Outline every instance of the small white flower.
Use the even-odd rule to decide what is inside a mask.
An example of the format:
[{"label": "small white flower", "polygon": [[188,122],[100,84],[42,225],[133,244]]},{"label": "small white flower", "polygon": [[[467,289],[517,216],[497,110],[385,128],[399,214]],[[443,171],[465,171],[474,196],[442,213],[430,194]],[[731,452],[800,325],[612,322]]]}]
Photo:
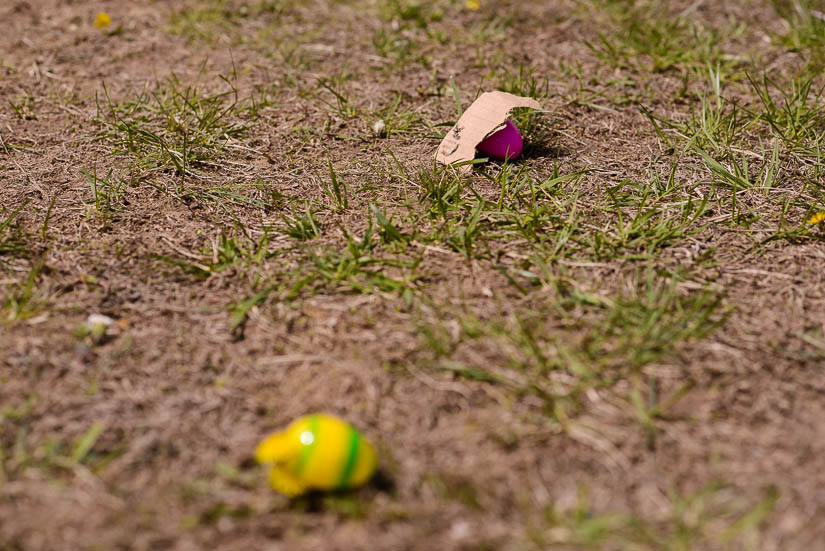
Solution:
[{"label": "small white flower", "polygon": [[99,314],[90,314],[80,330],[79,336],[85,337],[89,337],[94,344],[101,344],[105,338],[108,330],[115,322],[114,318]]},{"label": "small white flower", "polygon": [[86,324],[89,329],[90,329],[97,325],[102,325],[107,328],[114,324],[115,320],[108,316],[100,314],[92,314],[87,317]]}]

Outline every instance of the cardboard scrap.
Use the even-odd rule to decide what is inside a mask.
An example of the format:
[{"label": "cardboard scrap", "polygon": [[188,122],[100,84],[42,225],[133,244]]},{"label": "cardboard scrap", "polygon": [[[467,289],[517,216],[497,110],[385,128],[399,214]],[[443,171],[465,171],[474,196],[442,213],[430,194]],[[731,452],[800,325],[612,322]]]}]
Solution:
[{"label": "cardboard scrap", "polygon": [[[476,146],[487,137],[504,127],[507,116],[513,108],[522,107],[541,109],[541,105],[536,100],[499,91],[482,93],[463,114],[454,126],[443,139],[436,154],[436,161],[446,165],[472,160],[475,156]],[[470,170],[470,165],[464,165],[461,170]]]}]

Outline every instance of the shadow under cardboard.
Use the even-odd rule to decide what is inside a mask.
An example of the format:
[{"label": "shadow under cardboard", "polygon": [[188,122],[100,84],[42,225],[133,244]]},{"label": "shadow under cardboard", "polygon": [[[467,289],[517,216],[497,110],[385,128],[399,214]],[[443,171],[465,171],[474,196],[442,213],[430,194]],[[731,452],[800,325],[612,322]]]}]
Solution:
[{"label": "shadow under cardboard", "polygon": [[518,160],[538,159],[542,158],[559,159],[567,156],[571,153],[569,150],[561,146],[553,144],[535,143],[536,144],[525,143],[522,154]]},{"label": "shadow under cardboard", "polygon": [[[524,147],[520,156],[516,159],[508,162],[508,164],[518,166],[527,160],[548,159],[560,159],[570,155],[570,151],[563,147],[556,145],[544,144],[540,143],[534,144],[529,144],[525,143]],[[489,158],[489,162],[496,166],[503,166],[504,161]]]}]

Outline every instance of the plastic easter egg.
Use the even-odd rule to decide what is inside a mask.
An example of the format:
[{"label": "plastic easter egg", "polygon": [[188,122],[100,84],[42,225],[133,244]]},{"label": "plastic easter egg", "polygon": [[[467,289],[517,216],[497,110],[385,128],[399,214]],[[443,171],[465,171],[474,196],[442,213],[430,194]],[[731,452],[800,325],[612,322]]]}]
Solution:
[{"label": "plastic easter egg", "polygon": [[503,160],[512,160],[516,158],[521,154],[523,147],[523,140],[516,126],[507,118],[504,128],[494,133],[486,138],[476,146],[476,149],[483,154],[496,159]]},{"label": "plastic easter egg", "polygon": [[350,424],[334,416],[325,414],[310,414],[293,421],[284,431],[270,435],[259,444],[255,454],[258,462],[269,467],[269,482],[273,489],[290,497],[296,496],[311,490],[327,491],[353,489],[364,485],[374,474],[378,464],[377,454],[369,441]]}]

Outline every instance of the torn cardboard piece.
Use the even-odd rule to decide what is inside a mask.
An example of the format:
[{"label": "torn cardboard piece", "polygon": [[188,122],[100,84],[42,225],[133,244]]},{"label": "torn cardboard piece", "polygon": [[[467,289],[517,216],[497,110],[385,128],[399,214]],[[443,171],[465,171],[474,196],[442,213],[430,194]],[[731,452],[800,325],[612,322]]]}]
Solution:
[{"label": "torn cardboard piece", "polygon": [[[507,117],[511,110],[518,107],[527,107],[541,110],[541,106],[536,100],[499,91],[482,93],[463,114],[441,142],[436,155],[436,160],[442,164],[449,165],[474,159],[477,145],[490,135],[503,128]],[[470,170],[470,165],[464,165],[460,169],[466,171]]]}]

